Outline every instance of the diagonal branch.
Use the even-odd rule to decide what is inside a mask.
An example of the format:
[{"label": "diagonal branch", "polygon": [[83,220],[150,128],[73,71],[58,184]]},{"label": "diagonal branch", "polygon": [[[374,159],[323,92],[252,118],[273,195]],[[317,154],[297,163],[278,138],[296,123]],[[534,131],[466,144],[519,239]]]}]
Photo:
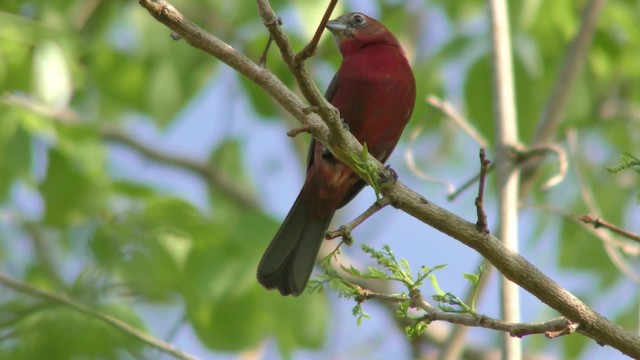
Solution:
[{"label": "diagonal branch", "polygon": [[187,353],[173,346],[147,334],[118,319],[100,312],[92,309],[85,305],[65,296],[56,294],[36,288],[28,284],[12,278],[6,274],[0,272],[0,284],[21,293],[35,297],[47,302],[66,306],[97,320],[101,321],[124,333],[129,336],[133,337],[158,350],[179,359],[188,360],[197,360],[194,356]]},{"label": "diagonal branch", "polygon": [[479,327],[506,332],[509,336],[521,338],[530,335],[539,334],[543,334],[548,337],[555,333],[563,331],[569,327],[574,326],[574,332],[577,327],[567,319],[562,317],[553,319],[543,323],[512,323],[482,315],[476,316],[467,313],[447,312],[431,305],[417,292],[410,296],[392,295],[377,293],[361,287],[357,285],[353,285],[354,290],[358,291],[359,295],[358,300],[371,299],[378,299],[386,302],[399,303],[411,300],[412,305],[428,313],[423,318],[426,322],[443,321],[469,327]]},{"label": "diagonal branch", "polygon": [[[237,182],[230,178],[224,173],[219,171],[205,163],[198,162],[188,158],[180,157],[142,143],[122,130],[113,126],[103,126],[99,131],[103,139],[121,143],[137,151],[144,156],[152,160],[168,165],[191,171],[201,176],[207,183],[210,188],[216,188],[221,190],[228,196],[234,199],[241,206],[247,208],[258,208],[259,204],[256,198],[237,186]],[[9,94],[3,94],[0,98],[0,102],[13,106],[18,106],[66,124],[76,124],[82,122],[75,111],[69,108],[59,109],[54,109],[31,98]]]},{"label": "diagonal branch", "polygon": [[123,144],[135,150],[144,156],[151,160],[191,171],[199,175],[206,181],[210,188],[215,188],[219,189],[228,196],[232,198],[241,206],[245,208],[259,208],[258,200],[248,192],[238,187],[237,182],[226,175],[205,163],[199,162],[192,159],[179,156],[157,149],[145,144],[130,136],[123,131],[113,127],[103,127],[101,130],[101,136],[105,139]]},{"label": "diagonal branch", "polygon": [[[640,358],[640,337],[611,322],[593,310],[530,263],[523,257],[504,247],[498,238],[480,233],[476,229],[475,225],[427,200],[406,186],[400,180],[382,189],[383,195],[388,197],[396,207],[426,224],[454,238],[477,251],[491,262],[500,272],[571,321],[581,324],[581,332],[603,344],[612,346],[626,354],[636,358]],[[205,32],[186,19],[172,6],[162,0],[140,0],[141,4],[157,19],[179,34],[191,45],[207,52],[223,61],[254,82],[296,118],[304,124],[309,126],[314,137],[324,144],[329,144],[332,152],[338,159],[357,171],[354,160],[363,150],[362,145],[343,127],[337,113],[323,114],[323,118],[314,113],[305,115],[304,110],[307,106],[272,73],[256,64],[219,39]],[[261,13],[264,23],[275,23],[276,19],[268,16],[274,12],[269,8],[270,12]],[[384,165],[371,158],[381,174],[385,171]],[[277,37],[273,40],[282,48]],[[312,84],[311,79],[306,79],[307,83]],[[302,93],[307,97],[306,90]]]},{"label": "diagonal branch", "polygon": [[294,56],[293,63],[296,65],[300,64],[310,57],[314,55],[317,49],[318,44],[323,33],[326,25],[329,20],[334,9],[338,2],[338,0],[331,0],[319,25],[310,43],[305,46],[299,53]]},{"label": "diagonal branch", "polygon": [[594,228],[605,228],[611,231],[627,238],[636,242],[640,242],[640,235],[629,231],[606,221],[604,219],[590,215],[582,215],[578,219],[586,224],[592,224]]},{"label": "diagonal branch", "polygon": [[[591,44],[598,20],[607,0],[590,0],[585,6],[582,13],[579,29],[568,49],[555,81],[553,88],[547,100],[544,111],[539,120],[535,135],[531,144],[536,145],[553,142],[557,130],[561,122],[569,97],[572,88],[585,62],[588,58],[587,53]],[[540,158],[532,159],[522,171],[521,196],[523,199],[531,187],[532,183],[539,171]]]}]

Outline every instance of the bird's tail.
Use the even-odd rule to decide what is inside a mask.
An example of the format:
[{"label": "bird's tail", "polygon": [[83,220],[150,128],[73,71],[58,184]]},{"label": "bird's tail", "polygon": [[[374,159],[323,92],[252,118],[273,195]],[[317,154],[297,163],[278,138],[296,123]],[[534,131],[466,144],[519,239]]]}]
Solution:
[{"label": "bird's tail", "polygon": [[277,288],[282,295],[290,295],[297,296],[303,292],[309,279],[318,253],[326,232],[335,211],[319,211],[313,202],[319,201],[315,194],[310,194],[309,188],[303,187],[289,213],[265,252],[259,264],[257,271],[257,277],[259,282],[268,289]]}]

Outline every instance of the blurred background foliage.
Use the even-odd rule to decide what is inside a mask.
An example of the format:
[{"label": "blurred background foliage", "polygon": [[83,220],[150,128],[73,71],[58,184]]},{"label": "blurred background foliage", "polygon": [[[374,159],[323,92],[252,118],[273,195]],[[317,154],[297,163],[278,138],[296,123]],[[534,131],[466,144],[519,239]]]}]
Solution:
[{"label": "blurred background foliage", "polygon": [[[295,126],[295,122],[259,89],[207,55],[169,37],[169,32],[134,1],[74,0],[25,1],[7,0],[0,2],[0,264],[3,271],[36,287],[64,294],[168,341],[176,340],[187,351],[223,357],[262,348],[266,338],[276,342],[266,356],[291,355],[314,358],[313,353],[293,353],[298,348],[331,350],[331,313],[339,305],[326,293],[287,299],[259,287],[254,279],[258,259],[290,203],[267,191],[269,179],[257,176],[247,139],[230,130],[247,113],[259,126]],[[617,303],[599,310],[629,329],[638,327],[637,247],[631,244],[605,252],[598,238],[562,214],[580,214],[591,211],[585,204],[584,190],[593,194],[603,219],[640,232],[636,199],[640,181],[632,171],[609,174],[605,167],[618,164],[621,152],[640,153],[640,3],[633,0],[609,0],[603,10],[585,66],[573,88],[556,140],[567,149],[567,133],[578,139],[572,154],[571,172],[561,185],[547,192],[534,191],[523,203],[525,252],[538,244],[548,249],[538,266],[556,269],[577,295],[590,304]],[[488,140],[493,138],[493,126],[487,14],[485,1],[387,1],[341,1],[335,14],[359,9],[376,16],[398,36],[411,57],[420,92],[409,131],[430,130],[411,143],[405,142],[397,152],[412,150],[420,168],[456,184],[477,170],[477,146],[423,101],[433,93],[453,103]],[[0,359],[156,358],[160,355],[93,318],[4,289],[0,294]],[[578,28],[585,1],[524,0],[510,3],[520,138],[525,144],[531,141],[561,63]],[[251,1],[175,1],[171,2],[189,18],[257,62],[268,36]],[[273,0],[272,5],[284,20],[284,27],[295,48],[300,49],[310,37],[323,13],[325,2]],[[525,347],[530,354],[549,353],[558,358],[587,357],[590,341],[576,335],[552,343],[532,339]],[[192,151],[175,150],[168,140],[184,120],[197,123],[197,132],[213,134],[215,139]],[[310,65],[321,87],[327,86],[341,58],[335,48],[326,38]],[[243,109],[219,111],[201,99],[220,82],[242,100]],[[415,177],[398,155],[393,167],[419,191],[441,203],[446,189]],[[293,89],[294,82],[273,48],[266,66]],[[299,159],[296,177],[303,165],[306,139],[296,139],[298,147],[284,146]],[[471,201],[444,205],[472,218]],[[546,160],[538,186],[556,171],[557,164]],[[495,336],[484,330],[485,348],[495,347]],[[353,358],[365,345],[340,353],[342,358]],[[626,265],[626,272],[610,260],[611,251]],[[274,141],[289,141],[262,138],[265,152]],[[279,165],[266,164],[273,174]],[[187,180],[170,182],[172,175]],[[201,189],[194,196],[188,187]]]}]

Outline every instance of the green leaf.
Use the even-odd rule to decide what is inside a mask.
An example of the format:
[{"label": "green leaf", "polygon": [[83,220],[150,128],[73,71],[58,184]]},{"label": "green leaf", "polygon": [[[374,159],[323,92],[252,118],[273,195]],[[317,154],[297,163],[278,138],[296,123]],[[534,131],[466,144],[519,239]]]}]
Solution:
[{"label": "green leaf", "polygon": [[8,118],[0,122],[0,200],[4,200],[8,195],[10,189],[15,180],[22,179],[30,179],[30,172],[32,152],[30,136],[20,127],[16,126],[15,122]]},{"label": "green leaf", "polygon": [[44,200],[45,206],[44,222],[49,225],[59,227],[63,227],[68,225],[75,219],[79,219],[87,216],[87,209],[90,208],[90,204],[96,200],[95,195],[92,191],[93,185],[85,173],[79,168],[75,162],[57,149],[51,149],[48,154],[48,163],[46,175],[44,182],[39,186]]}]

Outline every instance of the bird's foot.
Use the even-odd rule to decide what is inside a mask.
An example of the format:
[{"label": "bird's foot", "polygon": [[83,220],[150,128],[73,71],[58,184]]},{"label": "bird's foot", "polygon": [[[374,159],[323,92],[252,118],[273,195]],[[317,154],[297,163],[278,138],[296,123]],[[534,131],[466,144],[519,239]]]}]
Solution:
[{"label": "bird's foot", "polygon": [[398,174],[397,173],[390,165],[386,165],[384,169],[380,174],[380,179],[381,185],[394,185],[398,178]]}]

